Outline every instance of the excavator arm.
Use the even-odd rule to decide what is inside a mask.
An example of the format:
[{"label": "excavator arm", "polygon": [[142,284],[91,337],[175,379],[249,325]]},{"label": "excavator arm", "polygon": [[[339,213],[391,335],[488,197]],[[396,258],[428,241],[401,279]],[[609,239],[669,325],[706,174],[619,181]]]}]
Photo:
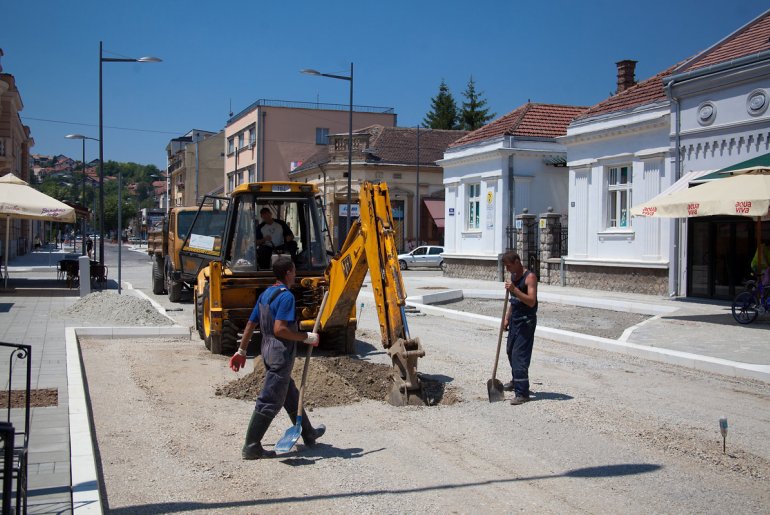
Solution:
[{"label": "excavator arm", "polygon": [[378,316],[383,346],[391,357],[394,369],[394,383],[389,400],[393,405],[422,404],[422,389],[417,373],[417,360],[425,354],[418,338],[411,338],[404,310],[406,294],[398,262],[393,219],[387,185],[364,182],[361,186],[359,198],[360,217],[353,224],[341,248],[339,255],[333,259],[327,271],[328,300],[321,317],[321,326],[323,331],[346,327],[355,308],[356,301],[367,272],[369,272]]}]

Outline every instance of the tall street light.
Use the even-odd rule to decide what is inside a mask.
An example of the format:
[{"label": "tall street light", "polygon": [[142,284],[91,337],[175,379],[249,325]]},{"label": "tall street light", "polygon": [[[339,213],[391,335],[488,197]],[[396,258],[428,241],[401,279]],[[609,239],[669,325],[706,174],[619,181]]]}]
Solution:
[{"label": "tall street light", "polygon": [[[137,58],[112,58],[103,56],[103,42],[100,40],[99,49],[99,195],[100,229],[99,254],[100,264],[104,266],[104,195],[103,142],[103,88],[102,71],[104,62],[137,62],[146,63],[161,62],[160,58],[150,56]],[[122,245],[121,234],[122,213],[121,198],[121,184],[119,184],[118,213],[118,293],[121,294],[121,249]]]},{"label": "tall street light", "polygon": [[[85,207],[86,174],[85,153],[85,140],[89,140],[98,141],[98,139],[78,134],[69,134],[64,137],[70,139],[82,140],[82,198],[81,204]],[[86,255],[85,219],[81,219],[81,223],[82,255]]]},{"label": "tall street light", "polygon": [[351,226],[351,215],[352,207],[351,203],[352,183],[352,151],[353,141],[352,137],[353,119],[353,87],[354,67],[352,61],[350,64],[350,76],[322,73],[313,69],[301,69],[300,73],[311,75],[320,76],[349,81],[349,123],[348,146],[347,198],[347,206],[346,229],[344,234],[339,234],[337,240],[341,242],[345,241],[346,235],[350,230]]}]

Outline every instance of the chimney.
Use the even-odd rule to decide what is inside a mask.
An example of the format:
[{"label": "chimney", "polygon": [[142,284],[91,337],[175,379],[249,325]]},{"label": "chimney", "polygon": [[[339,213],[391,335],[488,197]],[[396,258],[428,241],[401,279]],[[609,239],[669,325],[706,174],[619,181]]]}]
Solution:
[{"label": "chimney", "polygon": [[638,61],[632,60],[624,60],[616,62],[617,70],[617,87],[616,94],[621,92],[631,87],[636,84],[635,77],[635,67]]}]

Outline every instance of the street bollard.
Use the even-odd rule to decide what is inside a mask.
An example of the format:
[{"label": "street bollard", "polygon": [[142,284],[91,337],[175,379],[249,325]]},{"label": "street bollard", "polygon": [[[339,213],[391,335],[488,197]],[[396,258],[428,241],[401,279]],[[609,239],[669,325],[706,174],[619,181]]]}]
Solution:
[{"label": "street bollard", "polygon": [[79,273],[80,281],[79,279],[80,289],[80,297],[83,297],[91,293],[90,282],[90,267],[91,265],[89,256],[81,256],[78,258],[79,264]]}]

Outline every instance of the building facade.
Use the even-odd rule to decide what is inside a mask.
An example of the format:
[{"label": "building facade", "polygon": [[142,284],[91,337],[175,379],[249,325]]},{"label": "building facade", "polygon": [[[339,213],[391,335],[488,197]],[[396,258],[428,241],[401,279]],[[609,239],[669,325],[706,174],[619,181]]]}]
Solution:
[{"label": "building facade", "polygon": [[358,198],[361,181],[383,182],[388,185],[395,225],[395,239],[400,252],[408,248],[410,243],[444,244],[444,204],[442,176],[444,170],[436,163],[450,143],[467,134],[463,131],[435,130],[374,125],[356,131],[353,136],[351,191],[351,206],[347,204],[348,188],[348,134],[331,134],[327,145],[306,159],[303,164],[290,173],[290,180],[316,184],[322,192],[328,224],[335,243],[340,242],[345,233],[348,207],[352,218],[358,217]]},{"label": "building facade", "polygon": [[177,207],[198,205],[203,196],[221,186],[224,163],[224,132],[217,133],[193,129],[181,137],[172,139],[166,147],[167,154],[171,205]]},{"label": "building facade", "polygon": [[[228,120],[225,131],[224,193],[229,193],[242,182],[271,181],[289,181],[289,172],[301,164],[302,160],[328,145],[330,134],[347,133],[349,125],[348,105],[266,100],[259,100]],[[353,106],[353,129],[372,125],[395,126],[397,117],[393,108],[384,107]]]},{"label": "building facade", "polygon": [[445,207],[445,273],[450,276],[496,280],[501,277],[500,257],[505,250],[516,248],[515,235],[515,215],[522,213],[537,214],[551,212],[567,214],[568,180],[566,166],[566,149],[556,138],[566,133],[566,127],[573,118],[584,111],[585,107],[535,103],[527,103],[502,117],[454,142],[438,162],[444,169]]},{"label": "building facade", "polygon": [[736,294],[746,276],[754,249],[754,226],[749,219],[737,217],[717,217],[683,220],[630,217],[630,206],[646,202],[661,193],[694,186],[702,175],[769,152],[770,122],[767,112],[770,77],[770,10],[716,44],[638,84],[634,81],[633,61],[619,61],[617,94],[594,106],[573,121],[561,141],[567,147],[570,197],[569,218],[569,252],[564,265],[565,285],[660,295],[685,295],[730,299]]},{"label": "building facade", "polygon": [[[31,136],[30,128],[21,122],[20,113],[24,107],[14,76],[3,72],[0,64],[0,176],[12,173],[26,182],[30,182],[30,149],[34,144],[34,140]],[[0,224],[0,252],[4,252],[6,237],[9,241],[9,257],[20,255],[30,251],[35,231],[40,232],[40,223],[27,220],[11,219],[10,226],[10,234],[6,234],[6,223]],[[3,54],[0,49],[0,58]]]}]

